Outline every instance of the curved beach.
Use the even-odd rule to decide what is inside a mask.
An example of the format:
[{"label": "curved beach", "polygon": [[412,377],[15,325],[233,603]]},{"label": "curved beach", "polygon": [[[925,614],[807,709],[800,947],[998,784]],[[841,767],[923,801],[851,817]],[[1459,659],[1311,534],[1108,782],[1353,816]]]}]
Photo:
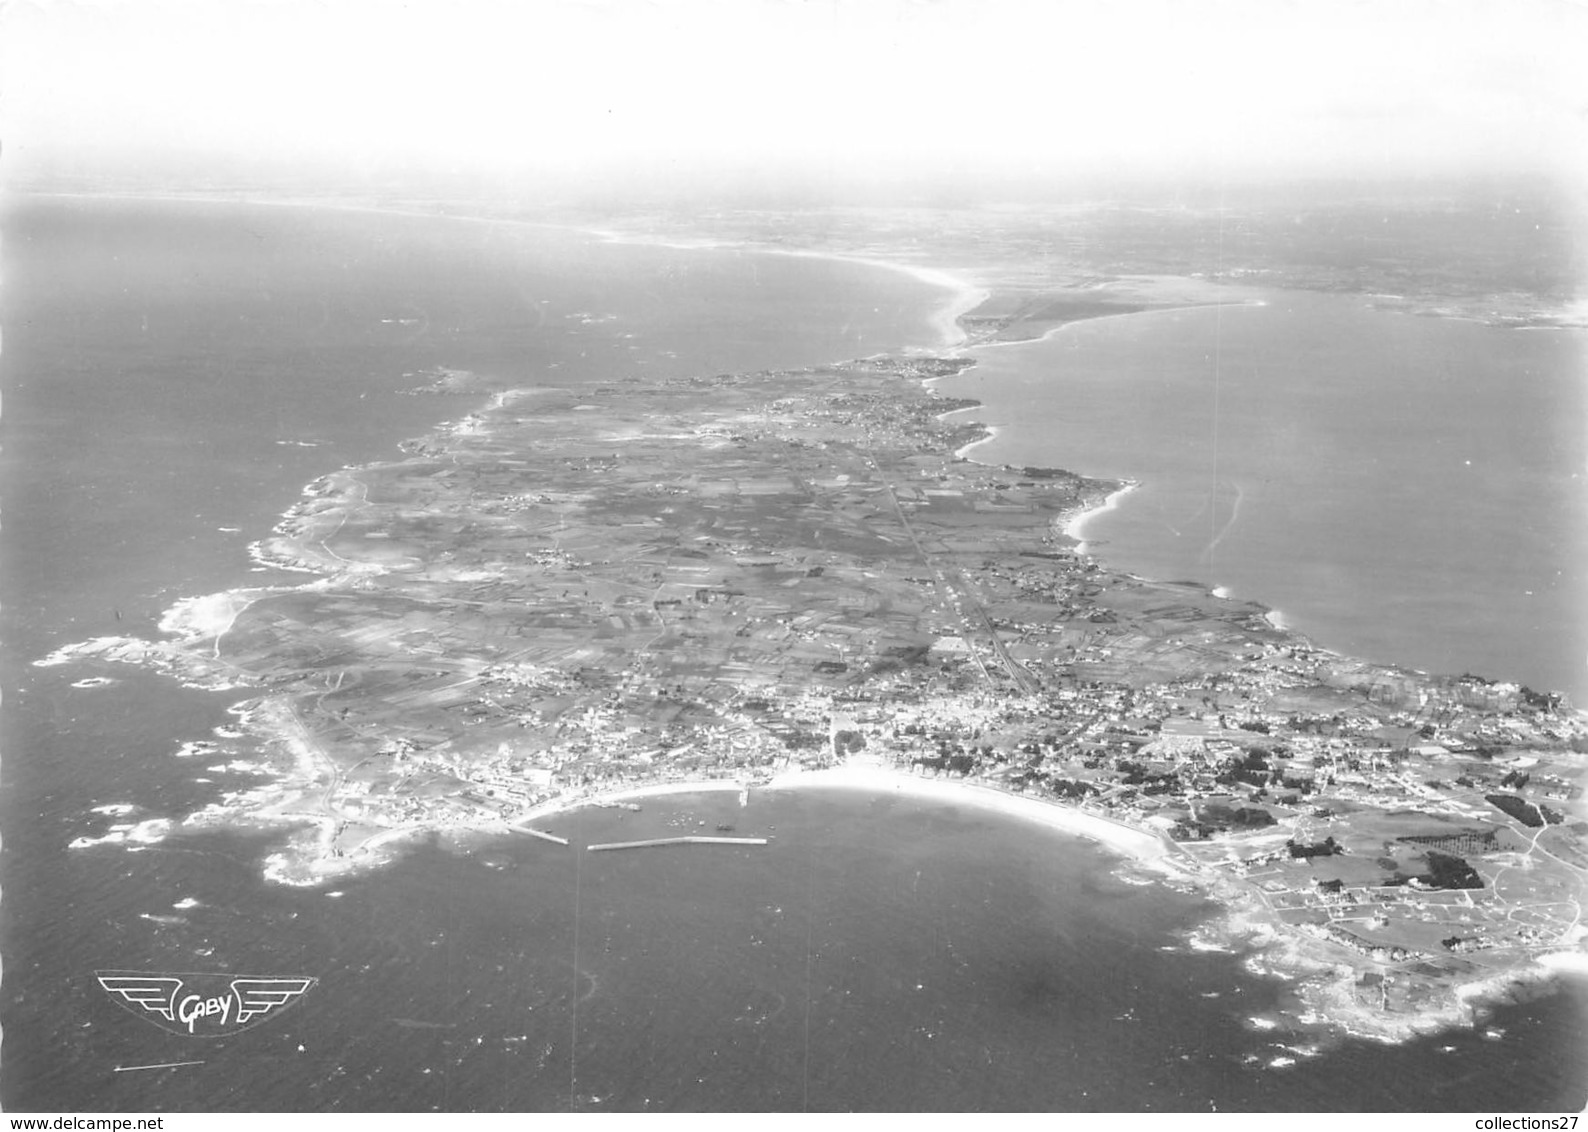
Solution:
[{"label": "curved beach", "polygon": [[[870,761],[856,761],[817,770],[786,770],[764,781],[715,778],[665,782],[606,790],[595,793],[551,800],[514,817],[513,824],[521,825],[589,807],[607,806],[651,798],[720,792],[755,793],[767,790],[835,789],[898,796],[948,805],[968,805],[984,813],[1030,822],[1090,840],[1124,856],[1140,862],[1161,862],[1173,852],[1163,839],[1114,820],[1056,801],[1026,797],[963,779],[925,777]],[[478,828],[497,828],[495,822]]]},{"label": "curved beach", "polygon": [[1162,839],[1112,820],[1057,802],[1025,797],[964,780],[928,778],[872,764],[855,762],[822,770],[790,772],[773,777],[764,788],[776,790],[836,789],[895,795],[947,805],[967,805],[985,813],[1040,824],[1050,829],[1078,836],[1097,843],[1121,855],[1142,862],[1160,862],[1171,853]]}]

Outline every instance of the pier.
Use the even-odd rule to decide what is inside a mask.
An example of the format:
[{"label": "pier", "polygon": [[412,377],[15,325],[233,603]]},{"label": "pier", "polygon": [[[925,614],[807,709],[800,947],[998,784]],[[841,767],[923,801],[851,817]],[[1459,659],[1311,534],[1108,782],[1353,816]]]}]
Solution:
[{"label": "pier", "polygon": [[651,839],[625,842],[594,844],[587,847],[589,852],[630,849],[672,845],[693,844],[764,845],[768,844],[768,838],[748,838],[697,836],[678,837]]},{"label": "pier", "polygon": [[513,830],[564,846],[570,844],[567,839],[539,830],[527,826],[517,825],[511,825]]}]

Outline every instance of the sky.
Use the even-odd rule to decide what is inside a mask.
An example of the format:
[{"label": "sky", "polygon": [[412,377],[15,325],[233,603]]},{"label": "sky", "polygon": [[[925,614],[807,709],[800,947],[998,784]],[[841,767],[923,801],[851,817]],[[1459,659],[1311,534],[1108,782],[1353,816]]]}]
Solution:
[{"label": "sky", "polygon": [[908,184],[978,177],[1033,179],[1099,176],[1240,179],[1514,170],[1580,178],[1588,146],[1588,0],[646,0],[55,0],[5,0],[0,10],[0,174],[23,181],[131,170],[179,181],[205,169],[270,168],[326,177],[436,173],[559,180],[736,176]]}]

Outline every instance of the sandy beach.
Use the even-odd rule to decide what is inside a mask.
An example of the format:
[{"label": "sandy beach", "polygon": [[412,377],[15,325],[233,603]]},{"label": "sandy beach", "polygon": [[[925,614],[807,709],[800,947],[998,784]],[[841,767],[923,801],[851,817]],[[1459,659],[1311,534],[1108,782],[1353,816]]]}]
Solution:
[{"label": "sandy beach", "polygon": [[1087,522],[1097,516],[1115,509],[1119,504],[1119,500],[1139,486],[1135,481],[1128,481],[1120,489],[1110,494],[1096,507],[1075,513],[1064,526],[1063,533],[1078,542],[1077,553],[1084,554],[1088,553],[1088,547],[1084,537],[1084,528]]},{"label": "sandy beach", "polygon": [[[826,769],[785,771],[766,781],[753,782],[719,778],[662,782],[550,799],[505,821],[487,820],[432,826],[428,822],[387,830],[368,838],[359,847],[360,853],[424,832],[493,832],[547,823],[559,816],[590,807],[614,806],[653,798],[694,794],[775,790],[838,789],[896,795],[947,805],[971,806],[992,815],[1037,823],[1051,829],[1085,838],[1135,861],[1164,863],[1172,852],[1161,838],[1071,806],[1021,796],[963,780],[920,777],[873,763],[851,763]],[[294,753],[300,758],[299,773],[312,772],[313,760],[309,752],[293,742]]]},{"label": "sandy beach", "polygon": [[1143,862],[1160,861],[1170,853],[1161,838],[1070,806],[1016,795],[963,780],[919,777],[877,765],[851,763],[824,770],[788,772],[773,778],[766,789],[845,789],[897,795],[949,805],[968,805],[1000,816],[1038,823],[1051,829],[1086,838],[1124,856]]},{"label": "sandy beach", "polygon": [[849,254],[803,250],[771,248],[749,245],[752,251],[804,258],[815,258],[868,265],[904,274],[927,284],[948,290],[952,293],[935,312],[931,321],[940,338],[938,345],[943,348],[960,346],[966,342],[968,337],[958,320],[987,301],[991,294],[987,289],[976,286],[943,270],[924,266]]},{"label": "sandy beach", "polygon": [[956,459],[975,459],[970,454],[978,447],[989,443],[996,439],[1002,430],[1000,426],[984,426],[987,430],[987,435],[956,450],[954,454]]},{"label": "sandy beach", "polygon": [[998,816],[1038,823],[1048,828],[1089,839],[1121,855],[1142,862],[1162,862],[1171,852],[1159,837],[1067,805],[1017,795],[964,780],[920,777],[873,763],[850,763],[826,769],[784,771],[765,783],[752,784],[732,779],[706,779],[637,786],[572,798],[553,799],[515,817],[511,824],[522,826],[586,807],[619,804],[655,797],[710,792],[758,790],[843,789],[882,794],[892,794],[948,805],[967,805]]},{"label": "sandy beach", "polygon": [[940,335],[939,347],[960,346],[968,337],[959,325],[959,318],[985,303],[992,293],[988,290],[972,284],[941,269],[847,253],[771,246],[734,240],[658,238],[612,229],[568,229],[590,235],[611,243],[641,244],[687,251],[738,249],[762,254],[862,264],[904,274],[927,284],[949,290],[952,294],[935,312],[931,322]]},{"label": "sandy beach", "polygon": [[934,318],[934,324],[940,334],[942,345],[951,347],[965,344],[968,336],[959,323],[960,318],[979,307],[990,298],[991,292],[987,289],[970,284],[944,271],[879,260],[861,260],[902,271],[924,282],[952,290],[952,295],[939,309]]}]

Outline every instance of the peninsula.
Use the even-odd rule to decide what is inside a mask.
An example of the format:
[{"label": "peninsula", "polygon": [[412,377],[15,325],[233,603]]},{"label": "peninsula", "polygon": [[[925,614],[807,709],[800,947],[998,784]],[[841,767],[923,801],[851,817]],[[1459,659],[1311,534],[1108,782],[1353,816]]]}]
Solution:
[{"label": "peninsula", "polygon": [[[224,822],[279,823],[296,831],[267,867],[276,880],[309,884],[381,862],[396,842],[421,833],[545,826],[561,809],[653,790],[737,789],[829,780],[831,768],[864,764],[869,785],[916,783],[1068,816],[1170,882],[1199,886],[1229,911],[1212,933],[1252,948],[1255,963],[1293,975],[1314,1019],[1387,1039],[1470,1019],[1472,996],[1580,957],[1586,823],[1573,818],[1588,755],[1588,725],[1561,697],[1470,675],[1434,677],[1336,655],[1275,624],[1261,605],[1222,598],[1198,583],[1152,581],[1108,569],[1065,530],[1124,486],[1051,468],[986,466],[958,455],[986,430],[944,415],[972,405],[933,394],[930,381],[968,366],[961,358],[875,358],[816,369],[499,391],[487,406],[405,447],[403,458],[319,478],[255,552],[261,562],[314,574],[303,586],[242,591],[183,602],[166,617],[167,639],[101,638],[65,648],[40,663],[152,665],[193,684],[255,688],[226,744],[264,744],[278,778],[188,818],[188,827]],[[459,375],[439,371],[431,391],[445,394]]]}]

